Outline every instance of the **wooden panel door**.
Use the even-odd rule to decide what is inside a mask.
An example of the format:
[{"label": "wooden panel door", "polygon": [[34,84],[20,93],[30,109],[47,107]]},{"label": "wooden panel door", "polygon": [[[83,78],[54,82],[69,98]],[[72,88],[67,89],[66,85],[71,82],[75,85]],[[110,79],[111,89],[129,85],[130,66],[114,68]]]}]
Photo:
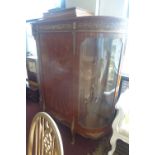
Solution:
[{"label": "wooden panel door", "polygon": [[72,120],[73,112],[73,65],[73,37],[71,32],[51,32],[49,33],[41,33],[40,36],[40,50],[41,54],[40,55],[42,70],[42,86],[44,94],[45,106],[46,110],[51,112],[59,119],[65,120],[65,121],[69,122]]}]

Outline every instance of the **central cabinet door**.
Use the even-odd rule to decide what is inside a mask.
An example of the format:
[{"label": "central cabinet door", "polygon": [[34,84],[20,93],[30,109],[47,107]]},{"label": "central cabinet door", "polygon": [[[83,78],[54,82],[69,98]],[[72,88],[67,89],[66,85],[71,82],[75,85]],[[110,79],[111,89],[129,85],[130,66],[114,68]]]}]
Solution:
[{"label": "central cabinet door", "polygon": [[45,109],[54,114],[57,118],[69,123],[72,121],[73,113],[73,67],[74,69],[73,60],[74,57],[73,52],[73,37],[72,32],[46,32],[40,34],[40,52],[42,71],[42,82],[44,100],[45,104]]}]

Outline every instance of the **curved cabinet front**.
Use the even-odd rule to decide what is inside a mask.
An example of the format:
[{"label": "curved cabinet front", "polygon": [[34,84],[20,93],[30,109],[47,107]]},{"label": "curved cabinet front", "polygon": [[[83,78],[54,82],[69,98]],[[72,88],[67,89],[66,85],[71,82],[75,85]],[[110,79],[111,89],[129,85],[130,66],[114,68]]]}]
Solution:
[{"label": "curved cabinet front", "polygon": [[119,85],[117,83],[119,75],[119,70],[121,57],[123,46],[122,38],[117,37],[112,35],[112,34],[107,36],[102,33],[97,33],[78,33],[77,35],[78,45],[78,49],[77,53],[79,54],[79,93],[78,116],[78,124],[81,128],[81,130],[86,130],[90,132],[95,130],[94,136],[101,131],[103,132],[105,127],[106,129],[110,123],[111,124],[112,119],[114,114],[114,107],[116,95]]}]

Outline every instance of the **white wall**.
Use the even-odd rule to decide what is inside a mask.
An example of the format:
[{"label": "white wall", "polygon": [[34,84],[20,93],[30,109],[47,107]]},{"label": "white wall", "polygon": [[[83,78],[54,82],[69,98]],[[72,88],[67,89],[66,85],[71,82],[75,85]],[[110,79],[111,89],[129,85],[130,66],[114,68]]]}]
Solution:
[{"label": "white wall", "polygon": [[100,0],[100,4],[99,15],[109,16],[122,17],[126,17],[127,13],[128,5],[128,0]]},{"label": "white wall", "polygon": [[59,4],[60,6],[59,1],[55,0],[28,0],[26,1],[26,5],[25,7],[27,8],[26,15],[26,19],[28,19],[41,18],[44,12],[48,11],[48,10],[59,6]]},{"label": "white wall", "polygon": [[[66,0],[66,6],[67,8],[71,7],[75,7],[75,6],[85,9],[94,13],[95,14],[96,10],[99,14],[100,15],[109,16],[122,17],[126,17],[127,6],[128,4],[128,0]],[[99,8],[98,12],[96,9],[97,9],[96,3],[98,6],[98,1],[99,3]]]},{"label": "white wall", "polygon": [[76,7],[74,6],[79,7],[85,9],[93,13],[95,13],[96,0],[67,0],[65,1],[66,5],[67,8],[72,7]]}]

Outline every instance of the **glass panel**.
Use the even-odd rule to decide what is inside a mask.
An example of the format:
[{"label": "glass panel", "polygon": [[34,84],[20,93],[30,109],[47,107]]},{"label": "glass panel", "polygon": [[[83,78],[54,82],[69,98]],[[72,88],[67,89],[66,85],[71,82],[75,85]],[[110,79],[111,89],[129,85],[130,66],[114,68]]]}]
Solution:
[{"label": "glass panel", "polygon": [[[105,88],[104,93],[106,102],[108,102],[108,104],[113,104],[114,94],[117,81],[119,69],[120,56],[122,47],[122,43],[121,39],[114,39],[112,40],[111,49],[111,55],[109,59],[110,59],[110,63],[108,69],[107,82],[105,84]],[[119,87],[118,85],[117,87]]]},{"label": "glass panel", "polygon": [[80,48],[80,77],[79,82],[80,86],[79,91],[80,102],[79,107],[79,123],[84,127],[89,128],[93,128],[104,127],[109,122],[110,122],[112,110],[115,88],[116,86],[119,67],[120,55],[121,53],[122,43],[120,39],[115,39],[107,37],[99,37],[97,38],[88,38],[83,41]]}]

